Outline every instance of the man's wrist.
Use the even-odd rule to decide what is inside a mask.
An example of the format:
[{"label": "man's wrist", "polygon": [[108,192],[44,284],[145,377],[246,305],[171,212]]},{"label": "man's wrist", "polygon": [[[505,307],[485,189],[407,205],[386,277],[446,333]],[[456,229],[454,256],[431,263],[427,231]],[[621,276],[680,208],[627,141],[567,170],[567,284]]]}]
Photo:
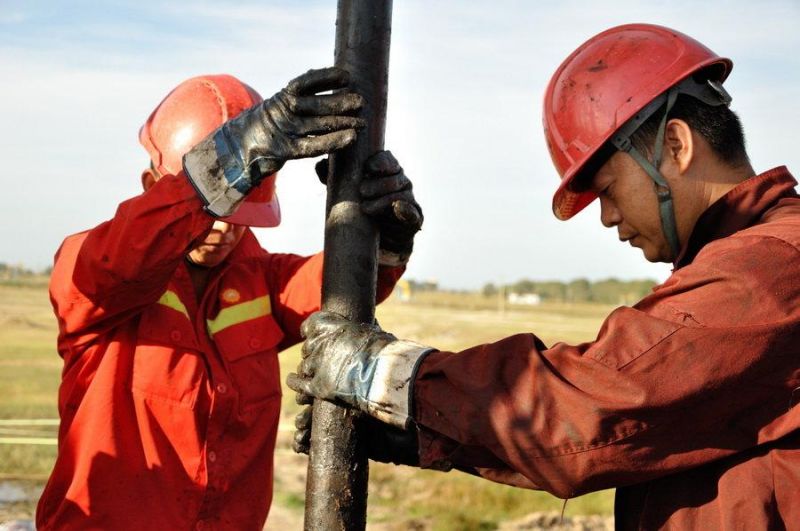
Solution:
[{"label": "man's wrist", "polygon": [[413,415],[411,410],[413,401],[413,384],[419,366],[425,357],[435,349],[411,341],[397,340],[388,344],[377,354],[371,384],[361,408],[371,416],[393,426],[406,430]]},{"label": "man's wrist", "polygon": [[379,249],[378,256],[378,264],[383,266],[394,267],[401,267],[406,265],[410,258],[411,252],[394,252],[383,249]]},{"label": "man's wrist", "polygon": [[184,173],[203,202],[205,210],[215,217],[224,217],[232,215],[254,185],[249,176],[247,169],[243,167],[220,128],[187,153],[183,160]]}]

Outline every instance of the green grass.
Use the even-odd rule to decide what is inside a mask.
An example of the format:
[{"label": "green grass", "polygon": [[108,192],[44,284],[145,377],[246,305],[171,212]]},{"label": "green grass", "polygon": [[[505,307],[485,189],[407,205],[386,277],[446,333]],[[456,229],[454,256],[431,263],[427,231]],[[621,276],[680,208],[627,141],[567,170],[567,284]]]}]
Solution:
[{"label": "green grass", "polygon": [[[394,519],[398,514],[405,514],[407,519],[428,521],[435,530],[468,530],[493,529],[498,522],[521,517],[533,512],[546,511],[560,512],[564,506],[564,502],[544,492],[528,491],[494,483],[459,472],[442,473],[433,471],[406,469],[375,463],[370,468],[370,521],[374,521],[373,513],[380,518],[385,509],[391,509],[381,519]],[[613,505],[613,491],[605,491],[580,497],[567,502],[564,515],[611,514]]]},{"label": "green grass", "polygon": [[304,509],[305,503],[305,499],[304,495],[292,492],[275,492],[273,503],[282,505],[291,509],[302,512]]},{"label": "green grass", "polygon": [[[435,530],[493,530],[500,522],[538,511],[561,511],[564,502],[545,493],[511,488],[457,472],[443,473],[373,463],[370,470],[370,490],[368,522],[388,524],[393,529],[407,529],[421,523]],[[547,343],[558,341],[578,342],[592,340],[611,307],[588,304],[555,304],[521,308],[507,307],[501,312],[495,299],[468,294],[425,293],[408,303],[390,301],[378,309],[378,318],[383,328],[401,337],[448,350],[458,350],[523,332],[535,332]],[[57,393],[62,363],[55,350],[57,328],[44,286],[0,286],[0,419],[57,418]],[[56,446],[0,444],[0,479],[19,478],[40,486],[49,474],[56,452]],[[301,514],[303,510],[305,458],[289,453],[291,429],[280,432],[276,462],[275,503]],[[564,514],[611,514],[614,493],[606,491],[569,500]],[[0,436],[55,437],[56,427],[0,426]],[[295,404],[292,392],[284,388],[282,423],[290,426],[300,407]],[[281,353],[282,377],[295,369],[300,357],[299,346]],[[31,516],[35,502],[30,502],[14,514]]]},{"label": "green grass", "polygon": [[[42,286],[15,286],[0,285],[0,387],[3,391],[0,400],[0,419],[36,419],[57,417],[57,388],[60,380],[61,362],[55,350],[56,322],[51,310],[46,289]],[[56,453],[56,446],[0,444],[0,478],[45,479],[50,472]],[[56,436],[56,426],[13,426],[1,425],[0,437],[39,437],[52,438]]]}]

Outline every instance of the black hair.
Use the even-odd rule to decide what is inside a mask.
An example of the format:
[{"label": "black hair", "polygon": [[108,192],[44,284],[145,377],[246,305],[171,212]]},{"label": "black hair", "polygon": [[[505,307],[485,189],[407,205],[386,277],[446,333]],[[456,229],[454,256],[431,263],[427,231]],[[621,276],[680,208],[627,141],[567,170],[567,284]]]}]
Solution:
[{"label": "black hair", "polygon": [[[750,163],[745,147],[745,140],[742,125],[737,115],[725,105],[713,106],[708,105],[691,96],[684,94],[680,94],[668,115],[668,119],[680,119],[686,122],[692,130],[698,133],[707,141],[715,155],[723,162],[733,167],[737,167]],[[643,123],[631,137],[631,142],[635,148],[652,160],[654,144],[663,115],[663,106]]]}]

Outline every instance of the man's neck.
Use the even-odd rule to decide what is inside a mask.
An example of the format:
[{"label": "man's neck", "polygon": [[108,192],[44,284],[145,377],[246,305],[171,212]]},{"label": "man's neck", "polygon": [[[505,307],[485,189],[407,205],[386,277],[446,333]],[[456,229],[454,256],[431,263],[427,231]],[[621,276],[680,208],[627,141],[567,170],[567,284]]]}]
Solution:
[{"label": "man's neck", "polygon": [[707,208],[719,200],[742,182],[754,176],[755,172],[749,163],[734,167],[722,164],[716,164],[715,167],[709,169],[707,175],[713,175],[719,179],[711,179],[705,182],[706,194],[705,192],[706,202],[705,208]]},{"label": "man's neck", "polygon": [[196,299],[198,303],[200,302],[204,293],[213,269],[196,265],[187,258],[186,262],[189,275],[193,286]]}]

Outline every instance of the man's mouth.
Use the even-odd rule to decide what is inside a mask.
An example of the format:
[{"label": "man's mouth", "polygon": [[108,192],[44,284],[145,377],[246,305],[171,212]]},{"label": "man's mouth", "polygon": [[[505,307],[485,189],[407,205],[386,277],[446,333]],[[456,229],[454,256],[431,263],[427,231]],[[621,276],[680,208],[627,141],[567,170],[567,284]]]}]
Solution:
[{"label": "man's mouth", "polygon": [[226,247],[230,244],[224,243],[216,243],[205,242],[199,246],[207,249],[205,250],[216,251],[217,251]]}]

